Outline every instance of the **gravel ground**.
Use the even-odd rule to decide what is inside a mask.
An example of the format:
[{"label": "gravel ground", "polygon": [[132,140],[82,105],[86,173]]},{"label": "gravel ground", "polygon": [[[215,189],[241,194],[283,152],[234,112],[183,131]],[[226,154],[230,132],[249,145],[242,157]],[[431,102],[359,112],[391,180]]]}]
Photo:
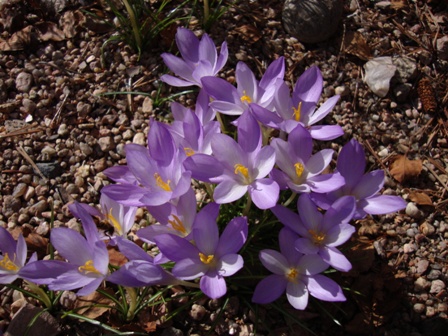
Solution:
[{"label": "gravel ground", "polygon": [[[230,58],[221,76],[233,82],[236,62],[245,61],[259,76],[271,61],[284,55],[287,67],[286,80],[292,83],[311,65],[320,66],[325,82],[322,100],[340,93],[341,99],[325,122],[343,126],[346,135],[320,146],[337,150],[354,136],[362,143],[368,156],[369,169],[385,169],[387,177],[384,193],[402,196],[408,203],[406,210],[397,214],[371,217],[357,222],[358,233],[345,249],[355,266],[350,273],[337,275],[336,280],[360,295],[348,293],[348,301],[340,305],[323,306],[342,323],[340,327],[319,310],[312,307],[305,312],[288,311],[319,335],[442,335],[447,327],[448,302],[447,289],[448,270],[447,257],[448,219],[446,194],[448,190],[447,122],[448,110],[447,78],[448,71],[447,6],[444,1],[376,1],[360,0],[344,1],[342,20],[332,38],[313,44],[304,44],[284,31],[281,19],[282,0],[261,0],[257,1],[237,1],[209,31],[217,46],[227,40]],[[159,54],[167,50],[173,35],[168,30],[161,41],[139,57],[124,43],[107,45],[103,62],[101,56],[101,47],[110,34],[104,25],[78,21],[71,27],[62,23],[80,8],[78,1],[58,1],[54,23],[65,34],[60,41],[48,40],[38,34],[28,39],[11,39],[14,33],[31,24],[38,33],[37,23],[51,21],[42,10],[45,1],[32,1],[35,5],[23,8],[18,4],[4,7],[1,14],[0,69],[0,224],[15,234],[24,233],[30,248],[44,258],[49,235],[50,203],[55,205],[55,226],[78,227],[65,205],[73,200],[97,205],[101,188],[110,183],[103,173],[106,168],[126,163],[124,147],[127,143],[145,144],[149,118],[169,119],[169,107],[162,99],[180,90],[168,88],[158,80],[166,71]],[[156,328],[161,335],[192,335],[197,334],[236,335],[264,334],[283,335],[307,335],[311,333],[296,325],[286,316],[267,307],[261,307],[259,313],[265,323],[260,326],[254,314],[233,295],[223,314],[217,314],[221,302],[206,300],[197,302],[188,310]],[[368,60],[380,56],[391,56],[397,69],[387,94],[379,98],[363,80],[364,66]],[[6,329],[14,315],[24,302],[18,293],[2,289],[1,294],[0,331]],[[419,174],[400,176],[391,167],[399,154],[422,165]],[[63,335],[102,334],[96,328],[74,323],[63,328]],[[100,95],[104,93],[129,90],[144,92],[150,95]],[[149,224],[144,212],[139,212],[134,230]],[[185,105],[193,105],[194,95],[179,96],[178,101]],[[198,22],[193,16],[190,28],[201,34]]]}]

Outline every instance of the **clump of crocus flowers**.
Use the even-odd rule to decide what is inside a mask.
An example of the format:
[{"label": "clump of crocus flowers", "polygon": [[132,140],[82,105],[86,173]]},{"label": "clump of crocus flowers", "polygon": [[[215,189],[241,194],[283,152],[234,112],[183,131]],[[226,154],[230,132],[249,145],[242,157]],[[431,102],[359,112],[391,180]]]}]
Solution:
[{"label": "clump of crocus flowers", "polygon": [[[182,79],[167,74],[161,79],[174,86],[196,85],[200,89],[195,111],[173,102],[172,107],[173,122],[169,125],[151,119],[147,146],[126,144],[126,165],[108,169],[104,173],[116,183],[103,187],[99,208],[77,203],[70,204],[70,211],[81,221],[84,235],[67,228],[54,228],[51,232],[51,243],[58,253],[58,259],[38,261],[34,254],[26,264],[26,246],[21,235],[16,242],[5,229],[0,228],[0,283],[7,284],[19,278],[38,285],[46,285],[51,290],[78,290],[77,295],[86,295],[101,287],[105,281],[127,287],[179,284],[199,288],[207,296],[214,299],[225,295],[228,287],[225,281],[245,269],[244,251],[252,250],[256,235],[269,234],[278,237],[278,249],[260,248],[257,252],[260,263],[270,272],[253,290],[253,302],[263,304],[272,302],[284,294],[295,309],[306,309],[310,294],[317,299],[328,301],[344,301],[345,297],[339,285],[322,273],[331,267],[342,272],[351,270],[351,263],[338,248],[356,231],[350,220],[397,211],[405,207],[405,203],[399,196],[383,196],[379,194],[384,182],[384,173],[378,170],[366,173],[365,154],[360,144],[353,139],[343,147],[338,157],[336,170],[328,173],[334,150],[326,149],[313,153],[313,141],[332,140],[343,134],[341,126],[319,124],[337,103],[339,97],[335,95],[318,107],[324,81],[318,67],[311,67],[298,79],[291,96],[289,89],[283,79],[285,70],[283,57],[273,61],[259,82],[246,64],[239,62],[236,68],[236,87],[216,76],[227,60],[227,45],[223,43],[219,55],[211,39],[205,34],[200,41],[191,31],[180,28],[175,39],[182,57],[164,54],[163,58],[169,68]],[[159,252],[152,255],[142,246],[128,238],[138,207],[144,207],[158,222],[136,232],[139,239],[148,247],[157,247]],[[119,269],[109,268],[108,244],[115,247],[128,259]],[[224,133],[216,119],[219,113],[234,117],[235,134]],[[277,221],[277,231],[272,234],[272,225],[263,231],[260,213]],[[97,229],[94,218],[109,223],[111,230],[106,232]],[[197,201],[198,186],[204,190],[205,198]],[[297,206],[293,209],[288,205],[297,197]],[[276,139],[271,136],[273,129],[280,135]],[[226,215],[219,215],[224,206]]]}]

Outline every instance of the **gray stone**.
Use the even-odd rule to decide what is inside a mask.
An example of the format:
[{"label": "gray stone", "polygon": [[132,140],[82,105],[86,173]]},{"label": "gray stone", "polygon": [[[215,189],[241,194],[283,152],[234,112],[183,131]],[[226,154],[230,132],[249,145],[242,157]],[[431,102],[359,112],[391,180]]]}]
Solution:
[{"label": "gray stone", "polygon": [[60,165],[56,162],[51,162],[53,163],[36,163],[37,166],[43,175],[48,178],[54,178],[61,175],[62,173],[62,169]]},{"label": "gray stone", "polygon": [[403,83],[408,83],[417,76],[417,65],[416,61],[411,58],[407,57],[394,57],[393,59],[392,57],[392,62],[396,67],[396,71],[394,77],[398,82]]},{"label": "gray stone", "polygon": [[444,282],[441,280],[433,280],[431,283],[430,293],[434,293],[436,294],[440,292],[446,287]]},{"label": "gray stone", "polygon": [[46,336],[56,336],[60,331],[58,322],[52,315],[47,312],[42,312],[43,309],[34,306],[30,304],[26,304],[15,314],[7,330],[4,335],[9,336],[27,335],[30,336],[41,336],[43,333]]},{"label": "gray stone", "polygon": [[3,197],[3,201],[2,212],[5,217],[9,217],[14,213],[18,212],[20,210],[21,206],[21,201],[16,198],[10,195],[7,195]]},{"label": "gray stone", "polygon": [[339,0],[286,0],[283,8],[282,17],[285,30],[302,42],[309,43],[316,43],[324,41],[334,34],[336,31],[343,12],[343,2]]},{"label": "gray stone", "polygon": [[33,82],[33,78],[31,74],[27,72],[22,72],[18,74],[15,81],[16,89],[21,92],[29,92]]},{"label": "gray stone", "polygon": [[429,261],[424,259],[422,260],[420,260],[417,264],[417,273],[420,274],[424,273],[427,269],[429,265]]},{"label": "gray stone", "polygon": [[108,136],[104,137],[102,137],[98,139],[98,144],[100,147],[101,151],[106,152],[106,153],[110,150],[111,150],[115,147],[115,143],[114,145],[113,141],[112,137]]}]

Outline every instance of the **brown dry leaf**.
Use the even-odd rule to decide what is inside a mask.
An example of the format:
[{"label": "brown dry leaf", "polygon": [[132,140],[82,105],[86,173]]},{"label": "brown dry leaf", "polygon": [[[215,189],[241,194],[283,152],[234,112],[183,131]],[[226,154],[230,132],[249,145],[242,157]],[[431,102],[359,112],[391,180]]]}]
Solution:
[{"label": "brown dry leaf", "polygon": [[409,199],[419,205],[428,206],[433,206],[433,203],[431,199],[426,193],[422,192],[411,191],[409,194]]},{"label": "brown dry leaf", "polygon": [[115,248],[109,247],[108,248],[109,258],[109,262],[111,265],[120,267],[122,266],[128,261],[126,257],[120,252]]},{"label": "brown dry leaf", "polygon": [[28,235],[24,234],[26,243],[28,248],[28,251],[33,252],[37,252],[39,258],[43,258],[47,253],[48,242],[48,238],[45,238],[40,235],[36,233],[29,233]]},{"label": "brown dry leaf", "polygon": [[397,155],[392,159],[393,161],[390,166],[390,173],[397,181],[401,183],[411,178],[417,177],[420,173],[422,169],[422,161],[417,159],[418,160],[409,160],[406,156],[402,155]]},{"label": "brown dry leaf", "polygon": [[79,10],[74,11],[66,11],[62,16],[59,21],[59,23],[62,28],[64,34],[67,38],[71,38],[75,37],[77,33],[81,30],[81,26],[85,24],[86,20],[85,15]]},{"label": "brown dry leaf", "polygon": [[52,41],[59,42],[64,40],[65,36],[63,32],[59,29],[55,23],[51,22],[39,22],[34,25],[34,26],[37,30],[38,37],[40,41]]},{"label": "brown dry leaf", "polygon": [[21,30],[12,34],[10,38],[7,40],[0,39],[0,51],[17,51],[22,50],[30,44],[32,40],[33,36],[33,26],[27,26]]},{"label": "brown dry leaf", "polygon": [[261,39],[261,34],[260,32],[255,26],[251,25],[243,25],[236,28],[235,29],[236,32],[240,35],[242,39],[251,44],[256,42]]},{"label": "brown dry leaf", "polygon": [[147,333],[151,333],[156,331],[157,327],[157,322],[155,321],[152,321],[148,322],[143,325],[142,326]]},{"label": "brown dry leaf", "polygon": [[[86,296],[77,297],[77,298],[74,304],[74,308],[81,308],[78,310],[76,310],[77,313],[89,318],[94,319],[100,316],[112,308],[113,301],[106,297],[96,291]],[[115,295],[111,289],[103,289],[107,292],[112,296]],[[94,305],[102,305],[99,307]]]},{"label": "brown dry leaf", "polygon": [[343,48],[345,52],[353,55],[363,60],[367,61],[372,59],[372,53],[370,48],[367,43],[367,42],[362,34],[356,31],[347,31],[343,43]]},{"label": "brown dry leaf", "polygon": [[408,3],[407,0],[391,0],[391,8],[395,10],[406,9],[408,7]]},{"label": "brown dry leaf", "polygon": [[356,274],[368,271],[372,266],[375,256],[374,248],[372,242],[367,240],[356,239],[350,243],[349,248],[343,252],[349,260],[350,260],[352,264],[352,268],[349,273],[352,274]]}]

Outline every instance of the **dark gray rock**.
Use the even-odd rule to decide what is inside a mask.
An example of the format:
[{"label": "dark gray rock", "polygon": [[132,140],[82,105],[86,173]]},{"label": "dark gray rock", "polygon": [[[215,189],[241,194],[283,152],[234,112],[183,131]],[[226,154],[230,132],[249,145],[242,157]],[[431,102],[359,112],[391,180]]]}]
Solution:
[{"label": "dark gray rock", "polygon": [[334,34],[336,31],[343,12],[343,2],[339,0],[286,0],[283,8],[282,17],[285,30],[302,42],[309,43],[316,43],[324,41]]}]

